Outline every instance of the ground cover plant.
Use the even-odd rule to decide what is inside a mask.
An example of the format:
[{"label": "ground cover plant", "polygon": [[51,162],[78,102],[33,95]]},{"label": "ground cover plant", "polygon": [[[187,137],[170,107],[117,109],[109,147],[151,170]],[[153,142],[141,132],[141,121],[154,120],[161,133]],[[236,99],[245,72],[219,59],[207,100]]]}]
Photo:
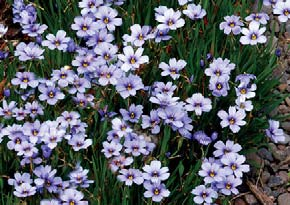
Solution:
[{"label": "ground cover plant", "polygon": [[0,113],[1,120],[0,133],[1,148],[0,163],[0,186],[1,204],[66,204],[70,205],[93,204],[230,204],[233,196],[239,193],[252,164],[245,159],[245,153],[254,152],[257,146],[266,145],[270,141],[277,143],[284,140],[283,132],[279,127],[279,119],[270,119],[269,114],[286,97],[281,94],[272,92],[279,82],[272,74],[278,59],[272,43],[274,31],[270,32],[269,15],[259,12],[263,4],[272,6],[273,12],[281,22],[286,22],[290,16],[290,1],[261,1],[254,7],[255,1],[234,1],[140,0],[112,0],[28,1],[17,0],[9,2],[13,12],[13,23],[21,28],[22,36],[17,42],[7,39],[7,25],[0,24],[0,35],[5,46],[1,53],[0,75],[2,91]]}]

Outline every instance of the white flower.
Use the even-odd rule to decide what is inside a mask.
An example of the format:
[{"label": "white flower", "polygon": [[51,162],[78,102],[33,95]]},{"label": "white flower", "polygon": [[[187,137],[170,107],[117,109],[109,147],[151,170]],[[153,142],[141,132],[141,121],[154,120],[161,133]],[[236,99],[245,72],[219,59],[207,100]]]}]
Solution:
[{"label": "white flower", "polygon": [[288,0],[285,2],[281,2],[283,1],[276,2],[278,3],[274,6],[273,13],[279,15],[278,18],[280,22],[287,22],[290,17],[290,1]]},{"label": "white flower", "polygon": [[254,21],[252,21],[249,25],[249,29],[245,28],[241,28],[243,29],[241,30],[243,35],[245,35],[240,38],[240,43],[244,45],[248,44],[252,45],[256,45],[258,43],[265,43],[267,40],[265,35],[264,37],[263,33],[266,31],[266,27],[259,28],[260,24],[258,22]]},{"label": "white flower", "polygon": [[6,27],[2,24],[0,24],[0,38],[2,38],[7,32],[8,31],[8,27]]}]

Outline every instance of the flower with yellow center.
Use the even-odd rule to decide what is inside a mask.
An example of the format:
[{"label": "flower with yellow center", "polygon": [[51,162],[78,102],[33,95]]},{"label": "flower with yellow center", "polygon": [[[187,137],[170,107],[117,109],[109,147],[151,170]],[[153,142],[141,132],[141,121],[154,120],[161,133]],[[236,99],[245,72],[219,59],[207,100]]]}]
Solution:
[{"label": "flower with yellow center", "polygon": [[28,78],[24,77],[26,78],[23,78],[22,82],[27,83],[28,82]]},{"label": "flower with yellow center", "polygon": [[229,122],[231,125],[235,124],[235,119],[233,118],[232,117],[229,121]]},{"label": "flower with yellow center", "polygon": [[109,18],[107,17],[105,18],[104,18],[103,22],[106,24],[110,23],[109,22]]},{"label": "flower with yellow center", "polygon": [[221,90],[222,88],[222,84],[220,83],[218,83],[216,87],[217,87],[218,90]]},{"label": "flower with yellow center", "polygon": [[160,194],[160,190],[156,188],[154,191],[154,195],[159,195]]},{"label": "flower with yellow center", "polygon": [[54,92],[50,91],[49,93],[49,97],[52,98],[54,98],[55,94],[54,96]]},{"label": "flower with yellow center", "polygon": [[230,190],[232,188],[231,184],[227,183],[225,187],[226,189]]},{"label": "flower with yellow center", "polygon": [[130,91],[128,90],[132,90],[132,85],[129,83],[127,86],[127,90]]},{"label": "flower with yellow center", "polygon": [[130,61],[131,64],[135,64],[136,62],[136,60],[133,56],[130,60]]},{"label": "flower with yellow center", "polygon": [[88,29],[87,25],[85,23],[82,27],[83,32],[84,31],[87,31]]},{"label": "flower with yellow center", "polygon": [[252,40],[256,40],[257,39],[257,35],[253,33],[252,35],[251,33],[251,38]]}]

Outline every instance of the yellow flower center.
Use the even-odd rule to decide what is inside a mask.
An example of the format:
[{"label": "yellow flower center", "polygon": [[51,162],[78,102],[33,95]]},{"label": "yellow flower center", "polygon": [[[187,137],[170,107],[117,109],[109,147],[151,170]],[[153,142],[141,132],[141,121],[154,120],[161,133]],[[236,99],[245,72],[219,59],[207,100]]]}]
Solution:
[{"label": "yellow flower center", "polygon": [[104,57],[105,60],[109,60],[110,58],[110,57],[107,53]]},{"label": "yellow flower center", "polygon": [[229,121],[229,122],[232,126],[235,122],[235,119],[231,118]]},{"label": "yellow flower center", "polygon": [[234,163],[231,167],[231,168],[234,172],[237,168],[237,167]]},{"label": "yellow flower center", "polygon": [[135,116],[136,115],[132,112],[130,115],[131,118],[133,119]]},{"label": "yellow flower center", "polygon": [[240,92],[242,93],[240,94],[246,94],[246,89],[244,88],[243,89],[242,88]]},{"label": "yellow flower center", "polygon": [[85,67],[89,66],[88,65],[88,63],[87,62],[83,62],[82,66]]},{"label": "yellow flower center", "polygon": [[66,75],[67,74],[63,73],[60,75],[61,79],[65,79],[66,77]]},{"label": "yellow flower center", "polygon": [[37,130],[33,130],[33,133],[31,133],[35,136],[37,136],[38,132]]},{"label": "yellow flower center", "polygon": [[109,20],[107,16],[106,18],[104,18],[103,22],[106,24],[110,23],[109,22]]},{"label": "yellow flower center", "polygon": [[16,140],[16,144],[20,144],[21,142],[21,141],[18,137]]},{"label": "yellow flower center", "polygon": [[93,8],[95,6],[93,2],[90,2],[89,5],[90,8]]},{"label": "yellow flower center", "polygon": [[219,77],[221,74],[220,70],[218,69],[215,74],[217,74],[215,75]]},{"label": "yellow flower center", "polygon": [[143,40],[144,38],[142,34],[139,34],[138,40],[139,38],[139,40]]},{"label": "yellow flower center", "polygon": [[212,177],[216,176],[214,175],[216,174],[212,171],[213,172],[210,172],[209,176]]},{"label": "yellow flower center", "polygon": [[130,60],[130,61],[131,64],[135,64],[136,62],[136,60],[133,56]]},{"label": "yellow flower center", "polygon": [[57,40],[53,43],[55,43],[55,46],[59,46],[60,44],[61,43]]},{"label": "yellow flower center", "polygon": [[168,25],[171,26],[173,25],[173,21],[171,19],[168,21]]},{"label": "yellow flower center", "polygon": [[220,90],[222,89],[222,84],[218,83],[217,85],[217,89]]},{"label": "yellow flower center", "polygon": [[85,23],[82,27],[83,32],[84,31],[87,31],[88,29],[87,25]]},{"label": "yellow flower center", "polygon": [[122,131],[125,131],[126,130],[126,126],[124,124],[121,128]]},{"label": "yellow flower center", "polygon": [[132,90],[132,85],[129,83],[127,86],[127,90]]},{"label": "yellow flower center", "polygon": [[170,71],[171,74],[176,74],[177,73],[175,68],[171,68]]},{"label": "yellow flower center", "polygon": [[251,37],[252,40],[256,40],[257,39],[257,35],[256,34],[252,34]]},{"label": "yellow flower center", "polygon": [[230,190],[232,186],[230,184],[226,184],[226,187],[225,188],[229,190],[229,188]]},{"label": "yellow flower center", "polygon": [[128,177],[129,180],[132,180],[133,178],[132,174],[131,176],[130,174]]},{"label": "yellow flower center", "polygon": [[28,82],[28,78],[23,78],[23,80],[21,80],[25,83],[26,83]]},{"label": "yellow flower center", "polygon": [[68,204],[71,205],[75,205],[75,203],[76,202],[72,201]]},{"label": "yellow flower center", "polygon": [[207,197],[207,193],[205,192],[203,192],[202,195],[203,198],[206,198]]},{"label": "yellow flower center", "polygon": [[244,109],[245,108],[245,104],[243,103],[241,103],[240,106],[241,109]]},{"label": "yellow flower center", "polygon": [[285,9],[283,13],[284,13],[285,16],[288,16],[290,13],[288,9]]},{"label": "yellow flower center", "polygon": [[154,195],[159,195],[160,192],[159,189],[156,188],[154,191]]},{"label": "yellow flower center", "polygon": [[107,73],[106,75],[106,79],[107,77],[108,79],[112,77],[111,76],[110,73]]},{"label": "yellow flower center", "polygon": [[229,25],[230,27],[234,27],[235,25],[234,21],[233,23],[232,21]]},{"label": "yellow flower center", "polygon": [[49,97],[52,98],[54,97],[54,94],[51,90],[49,93]]}]

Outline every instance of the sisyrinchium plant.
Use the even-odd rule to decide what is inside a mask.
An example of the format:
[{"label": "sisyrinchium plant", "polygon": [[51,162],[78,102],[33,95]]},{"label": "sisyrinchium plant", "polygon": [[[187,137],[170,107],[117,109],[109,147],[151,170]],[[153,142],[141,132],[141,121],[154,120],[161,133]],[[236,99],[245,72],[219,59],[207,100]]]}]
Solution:
[{"label": "sisyrinchium plant", "polygon": [[271,75],[277,64],[277,59],[272,44],[274,32],[270,32],[269,15],[259,11],[263,3],[273,7],[273,12],[281,22],[286,22],[290,16],[290,1],[265,1],[258,3],[258,11],[253,11],[255,1],[161,0],[81,0],[32,1],[14,0],[11,4],[13,12],[13,23],[19,25],[23,36],[17,44],[5,38],[8,27],[0,23],[0,36],[10,50],[0,51],[0,78],[6,81],[0,114],[0,175],[1,204],[8,204],[74,205],[93,204],[202,204],[229,204],[231,196],[239,194],[239,187],[250,167],[244,155],[251,150],[265,144],[270,140],[276,143],[284,141],[284,136],[278,121],[269,118],[269,114],[284,99],[283,95],[272,92],[280,81]]}]

